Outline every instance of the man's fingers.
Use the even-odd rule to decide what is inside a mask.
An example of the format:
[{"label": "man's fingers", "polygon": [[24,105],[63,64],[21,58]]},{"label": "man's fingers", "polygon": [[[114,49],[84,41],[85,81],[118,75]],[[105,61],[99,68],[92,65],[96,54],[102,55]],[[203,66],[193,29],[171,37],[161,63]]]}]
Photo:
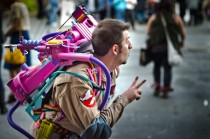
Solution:
[{"label": "man's fingers", "polygon": [[139,83],[136,87],[137,88],[138,88],[143,85],[146,81],[147,80],[143,80],[143,81]]},{"label": "man's fingers", "polygon": [[136,100],[139,100],[141,97],[142,91],[138,91],[138,97],[137,95]]},{"label": "man's fingers", "polygon": [[137,82],[139,78],[140,77],[136,76],[135,79],[131,85],[132,86],[134,86]]},{"label": "man's fingers", "polygon": [[140,96],[142,93],[142,91],[139,90],[138,93]]}]

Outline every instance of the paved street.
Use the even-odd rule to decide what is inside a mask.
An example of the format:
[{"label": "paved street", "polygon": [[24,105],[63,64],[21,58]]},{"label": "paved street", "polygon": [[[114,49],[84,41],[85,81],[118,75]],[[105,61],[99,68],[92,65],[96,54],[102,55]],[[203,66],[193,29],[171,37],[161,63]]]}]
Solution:
[{"label": "paved street", "polygon": [[[172,85],[175,90],[167,100],[160,97],[154,97],[150,86],[153,82],[151,74],[153,65],[152,63],[145,67],[139,66],[138,62],[139,52],[139,48],[144,42],[146,25],[138,25],[135,32],[131,31],[131,39],[133,46],[128,63],[121,67],[121,75],[118,80],[117,93],[119,94],[127,89],[137,74],[142,79],[147,79],[146,84],[142,87],[143,93],[141,99],[129,105],[126,109],[118,123],[114,126],[111,139],[210,139],[210,91],[210,66],[209,62],[210,56],[210,23],[205,23],[200,26],[194,27],[187,27],[187,36],[185,46],[183,50],[184,58],[184,64],[179,67],[175,67],[173,70],[173,80]],[[23,139],[25,137],[9,126],[5,115],[0,115],[0,139]],[[24,106],[22,106],[13,114],[13,120],[20,126],[28,131],[30,125],[32,121],[24,110]],[[45,21],[38,21],[34,18],[32,18],[32,22],[31,39],[40,40],[43,35],[47,33],[48,30],[45,24]],[[8,97],[9,91],[6,84],[9,80],[7,71],[3,70],[3,77],[5,84],[7,90],[6,94]],[[33,63],[35,66],[38,62],[36,57],[36,53],[33,53]],[[11,109],[11,104],[7,106]]]},{"label": "paved street", "polygon": [[[152,91],[149,87],[152,82],[151,72],[152,70],[152,63],[146,67],[142,67],[138,66],[138,49],[135,47],[130,57],[128,65],[122,66],[121,75],[119,80],[119,92],[126,89],[128,85],[128,81],[132,81],[135,75],[139,75],[142,79],[146,78],[148,81],[146,85],[143,89],[143,94],[141,100],[132,104],[126,108],[125,113],[118,123],[113,129],[112,139],[129,139],[127,138],[136,139],[210,139],[210,107],[208,103],[210,99],[210,66],[209,61],[210,55],[209,36],[210,28],[209,24],[194,28],[192,27],[187,27],[187,38],[185,47],[183,51],[184,54],[185,64],[179,67],[175,67],[173,71],[174,73],[172,86],[174,87],[175,91],[170,94],[170,98],[168,99],[157,98],[152,96]],[[138,31],[132,34],[136,41],[133,45],[138,45],[137,41],[141,42],[140,37],[140,31],[146,29],[140,26]]]}]

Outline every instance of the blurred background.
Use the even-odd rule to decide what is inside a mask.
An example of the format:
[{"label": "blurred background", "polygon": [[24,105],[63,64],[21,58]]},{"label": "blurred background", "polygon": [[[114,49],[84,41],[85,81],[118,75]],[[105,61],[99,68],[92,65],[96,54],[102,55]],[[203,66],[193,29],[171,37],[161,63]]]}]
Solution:
[{"label": "blurred background", "polygon": [[[30,23],[31,27],[29,31],[31,40],[41,40],[42,36],[52,32],[68,29],[71,25],[70,20],[65,24],[63,28],[59,30],[59,28],[70,16],[77,6],[83,4],[92,15],[99,21],[105,18],[115,18],[132,23],[132,27],[130,31],[133,48],[127,65],[121,66],[121,75],[117,82],[116,94],[120,94],[131,84],[127,81],[132,81],[137,74],[141,79],[147,79],[146,83],[142,89],[143,93],[140,101],[136,101],[125,109],[125,112],[117,124],[113,127],[113,131],[111,139],[125,139],[129,138],[136,139],[210,139],[210,108],[209,104],[210,100],[210,16],[210,0],[174,0],[176,14],[182,18],[186,31],[186,38],[183,50],[184,60],[184,64],[174,69],[172,85],[175,90],[168,99],[165,99],[153,96],[153,91],[151,88],[153,81],[152,72],[153,62],[144,67],[139,64],[139,51],[141,46],[145,44],[147,22],[150,16],[155,13],[156,6],[159,0],[137,0],[131,9],[134,16],[130,19],[131,15],[126,17],[126,6],[121,6],[114,5],[113,0],[21,0],[26,6],[30,15]],[[0,139],[13,139],[11,138],[21,139],[26,138],[15,130],[8,124],[6,116],[7,112],[0,114]],[[26,106],[22,106],[17,109],[13,115],[13,120],[28,132],[32,120],[24,110]],[[8,70],[4,68],[4,61],[3,57],[6,50],[2,46],[1,73],[5,92],[4,101],[8,110],[12,107],[14,103],[6,103],[9,98],[10,91],[6,84],[10,79]],[[0,5],[2,8],[2,28],[4,34],[8,26],[10,13],[10,7],[15,0],[1,0]],[[31,50],[31,58],[32,66],[39,64],[37,57],[37,52]],[[10,40],[8,36],[2,44],[9,44]],[[120,0],[121,2],[127,3],[123,0]],[[190,3],[195,1],[195,5]]]}]

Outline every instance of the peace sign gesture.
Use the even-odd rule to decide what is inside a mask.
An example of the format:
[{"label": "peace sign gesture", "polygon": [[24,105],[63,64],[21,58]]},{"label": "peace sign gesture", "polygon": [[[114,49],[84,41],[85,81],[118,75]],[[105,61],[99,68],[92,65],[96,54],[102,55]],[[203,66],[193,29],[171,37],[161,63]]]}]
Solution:
[{"label": "peace sign gesture", "polygon": [[135,79],[129,88],[128,87],[127,91],[125,91],[122,95],[126,97],[129,101],[129,103],[136,99],[136,100],[140,99],[142,91],[138,89],[146,82],[146,80],[142,80],[139,84],[138,81],[139,77],[137,75]]}]

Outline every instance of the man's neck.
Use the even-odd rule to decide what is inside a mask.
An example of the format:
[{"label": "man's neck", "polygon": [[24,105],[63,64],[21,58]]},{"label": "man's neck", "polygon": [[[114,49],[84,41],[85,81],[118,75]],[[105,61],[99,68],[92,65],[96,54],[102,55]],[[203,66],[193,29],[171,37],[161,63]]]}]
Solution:
[{"label": "man's neck", "polygon": [[94,55],[94,57],[98,58],[102,63],[103,61],[103,64],[107,67],[110,72],[114,70],[117,66],[114,66],[116,65],[112,63],[114,63],[112,59],[111,60],[108,56],[104,56],[102,57]]}]

